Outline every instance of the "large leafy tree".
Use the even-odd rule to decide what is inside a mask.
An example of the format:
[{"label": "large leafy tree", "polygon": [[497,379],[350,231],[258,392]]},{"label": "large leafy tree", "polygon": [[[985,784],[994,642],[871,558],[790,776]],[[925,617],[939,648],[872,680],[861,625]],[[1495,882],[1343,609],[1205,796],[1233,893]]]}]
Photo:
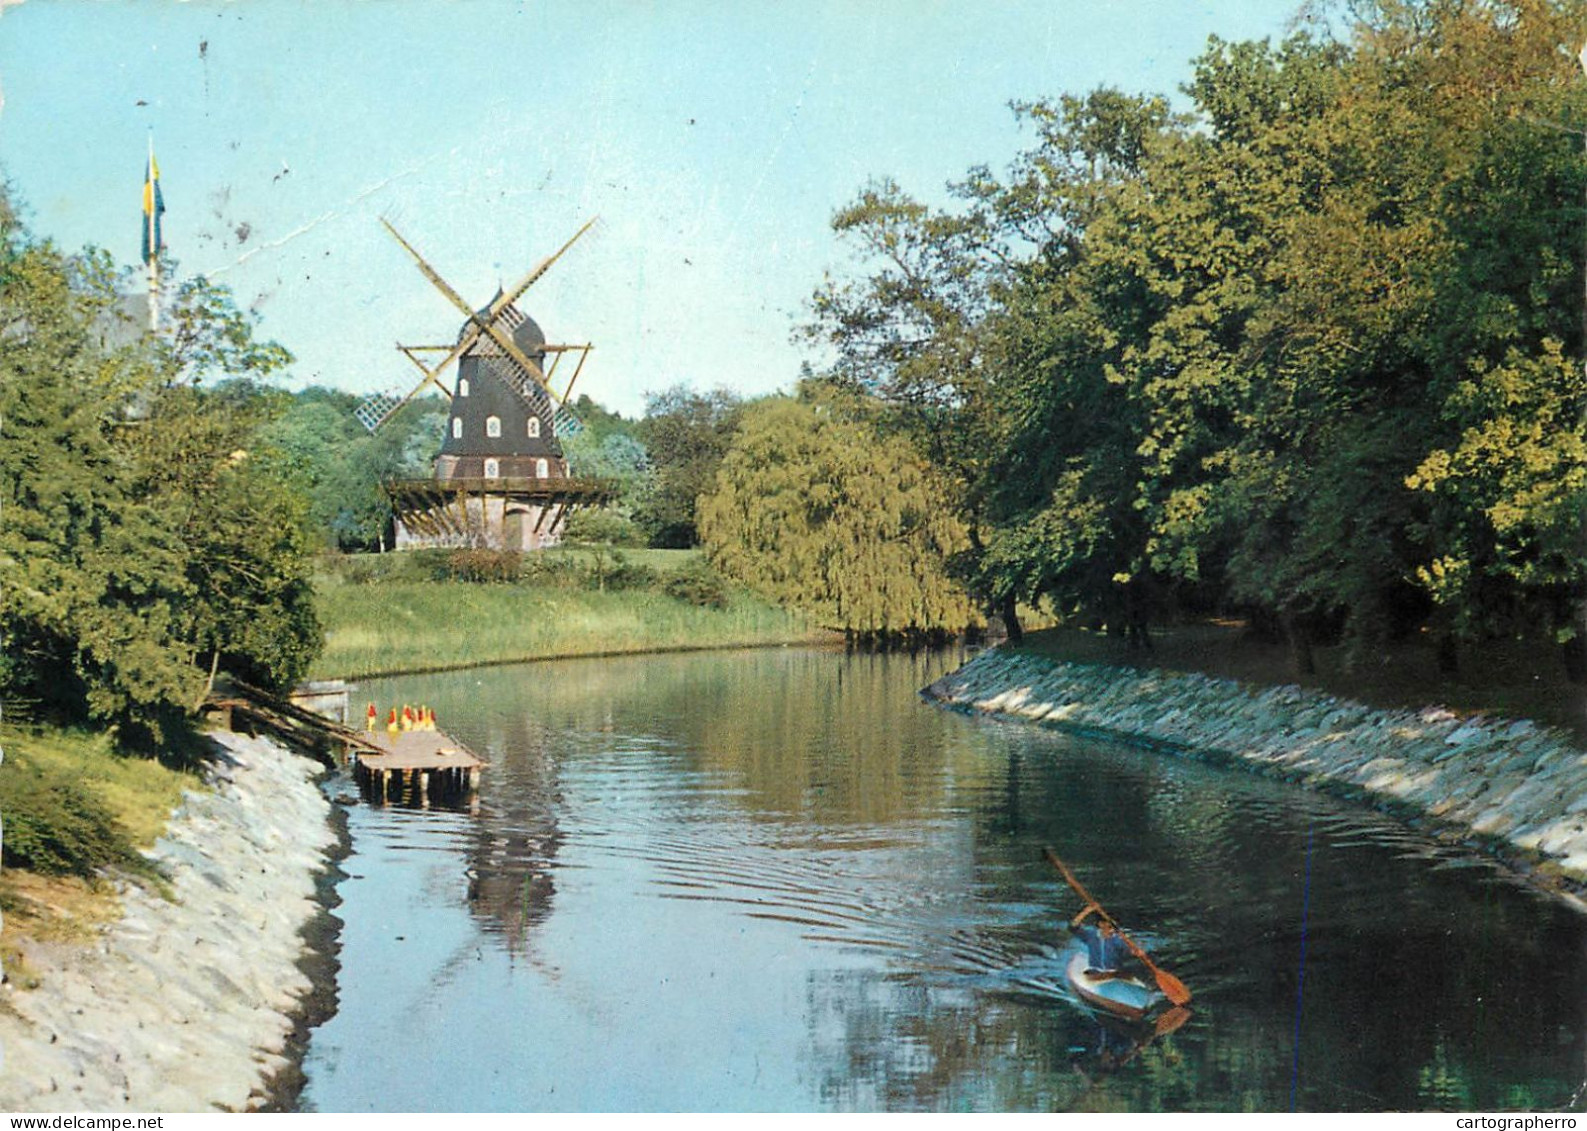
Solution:
[{"label": "large leafy tree", "polygon": [[251,341],[251,321],[234,310],[226,291],[198,281],[184,288],[173,313],[176,330],[168,338],[138,338],[119,322],[118,275],[102,252],[67,256],[24,232],[7,203],[0,211],[0,501],[0,629],[6,640],[0,687],[14,709],[112,725],[132,744],[150,743],[193,710],[218,665],[277,688],[298,679],[320,642],[310,594],[299,504],[265,452],[252,445],[267,400],[247,381],[212,386],[218,378],[263,377],[288,358],[280,347]]},{"label": "large leafy tree", "polygon": [[178,620],[181,638],[211,675],[221,669],[272,690],[284,689],[301,677],[322,643],[309,579],[311,542],[308,531],[306,497],[294,488],[287,461],[255,441],[260,428],[271,413],[272,400],[247,381],[233,381],[211,390],[185,381],[159,389],[127,430],[126,443],[135,460],[138,494],[157,510],[184,547],[182,567],[189,591]]},{"label": "large leafy tree", "polygon": [[183,566],[186,550],[158,507],[140,492],[137,464],[119,441],[124,390],[137,382],[124,361],[103,352],[94,333],[94,318],[105,305],[93,291],[78,289],[79,266],[48,245],[31,243],[13,222],[6,223],[0,257],[0,473],[0,629],[6,644],[0,659],[0,683],[13,715],[35,711],[158,727],[199,685],[181,629],[182,609],[192,594]]},{"label": "large leafy tree", "polygon": [[1114,580],[1139,558],[1140,524],[1128,513],[1134,486],[1131,419],[1104,378],[1109,329],[1100,320],[1101,307],[1127,308],[1135,295],[1088,294],[1073,280],[1085,261],[1086,230],[1120,187],[1135,177],[1149,142],[1171,123],[1165,102],[1103,89],[1089,95],[1018,105],[1015,111],[1038,135],[1001,180],[983,167],[949,189],[958,206],[949,212],[927,209],[887,181],[872,186],[834,218],[834,228],[859,248],[868,273],[856,280],[830,280],[816,293],[810,337],[834,348],[831,378],[875,397],[885,408],[879,425],[908,437],[951,484],[950,500],[968,533],[972,549],[958,563],[974,592],[1018,635],[1014,601],[1052,595],[1067,605],[1138,605],[1143,585],[1122,586]]},{"label": "large leafy tree", "polygon": [[[1154,460],[1141,502],[1153,520],[1155,563],[1186,576],[1216,567],[1229,598],[1284,619],[1302,646],[1308,629],[1330,624],[1360,647],[1426,620],[1451,637],[1539,622],[1562,590],[1581,592],[1582,575],[1556,551],[1537,569],[1484,568],[1507,555],[1492,517],[1470,509],[1479,498],[1517,497],[1513,471],[1490,459],[1423,460],[1462,446],[1451,431],[1487,433],[1500,405],[1581,400],[1546,359],[1579,335],[1581,164],[1568,139],[1542,123],[1572,116],[1581,80],[1563,46],[1574,41],[1581,11],[1575,4],[1379,4],[1346,46],[1295,40],[1281,47],[1216,44],[1200,62],[1191,89],[1210,129],[1176,141],[1149,170],[1146,199],[1114,244],[1147,249],[1141,276],[1173,303],[1145,336],[1130,378],[1153,420],[1145,448]],[[1525,428],[1506,428],[1510,459],[1556,466],[1561,453],[1530,448]],[[1545,471],[1556,513],[1535,515],[1542,528],[1560,530],[1559,476]],[[1470,395],[1473,373],[1509,387],[1486,397]],[[1506,514],[1512,534],[1532,524]]]},{"label": "large leafy tree", "polygon": [[989,326],[1001,375],[1004,442],[988,464],[991,530],[979,569],[981,587],[1000,600],[1046,598],[1062,612],[1097,618],[1143,642],[1145,621],[1159,597],[1157,579],[1146,558],[1148,527],[1136,501],[1143,473],[1146,413],[1122,376],[1127,351],[1165,304],[1113,257],[1096,254],[1093,229],[1113,216],[1140,181],[1147,156],[1180,126],[1160,99],[1137,98],[1104,88],[1084,98],[1068,97],[1022,106],[1019,112],[1038,129],[1038,143],[1016,161],[1005,184],[981,177],[981,195],[1016,226],[1028,250],[1017,264]]},{"label": "large leafy tree", "polygon": [[945,570],[946,561],[969,546],[963,527],[946,503],[946,485],[903,437],[882,435],[866,421],[864,403],[807,388],[801,400],[778,398],[751,406],[717,474],[716,490],[701,501],[700,524],[707,553],[716,566],[773,599],[814,611],[828,624],[858,638],[882,642],[963,630],[976,618],[966,594]]}]

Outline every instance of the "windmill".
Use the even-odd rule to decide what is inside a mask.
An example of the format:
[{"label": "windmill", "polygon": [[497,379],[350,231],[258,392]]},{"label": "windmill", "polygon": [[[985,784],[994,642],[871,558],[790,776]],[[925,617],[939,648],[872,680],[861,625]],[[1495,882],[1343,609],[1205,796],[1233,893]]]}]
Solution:
[{"label": "windmill", "polygon": [[[595,217],[586,222],[556,251],[539,262],[511,288],[500,292],[482,309],[471,306],[384,217],[381,223],[413,259],[423,274],[467,319],[462,333],[454,345],[402,345],[397,347],[424,375],[407,393],[389,389],[372,394],[355,409],[355,416],[371,433],[377,430],[401,408],[432,386],[450,401],[454,394],[439,378],[448,367],[470,353],[478,358],[482,367],[513,391],[532,413],[550,415],[554,436],[569,436],[581,431],[584,426],[566,403],[591,350],[592,344],[561,345],[539,342],[536,349],[553,359],[548,371],[515,341],[515,333],[526,321],[525,315],[513,304],[597,222]],[[553,379],[565,356],[578,355],[572,374],[560,394],[553,389]],[[427,364],[423,355],[443,354],[436,364]]]},{"label": "windmill", "polygon": [[[555,345],[514,303],[594,225],[593,218],[509,289],[502,289],[484,307],[472,307],[386,219],[381,222],[413,259],[423,274],[465,317],[455,343],[445,345],[397,346],[420,370],[422,377],[409,391],[376,393],[354,411],[367,430],[376,431],[406,404],[433,387],[450,403],[449,420],[432,478],[389,480],[382,485],[394,508],[396,548],[458,546],[533,550],[559,542],[565,518],[576,508],[604,505],[613,496],[613,483],[571,475],[560,439],[583,430],[567,401],[592,348],[591,344]],[[566,383],[557,392],[556,372],[570,355],[577,357]],[[442,374],[455,363],[452,387],[443,383]]]}]

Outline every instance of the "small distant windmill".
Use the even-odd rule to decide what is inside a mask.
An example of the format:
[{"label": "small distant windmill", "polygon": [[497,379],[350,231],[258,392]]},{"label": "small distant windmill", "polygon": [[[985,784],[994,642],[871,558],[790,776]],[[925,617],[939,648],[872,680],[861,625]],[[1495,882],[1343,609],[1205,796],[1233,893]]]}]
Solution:
[{"label": "small distant windmill", "polygon": [[[550,415],[554,436],[574,435],[584,427],[568,406],[568,399],[592,347],[589,343],[570,345],[537,343],[536,351],[553,359],[548,371],[515,341],[515,333],[526,321],[525,315],[513,304],[597,222],[592,217],[555,252],[541,261],[509,290],[502,291],[480,310],[471,306],[385,218],[380,222],[411,256],[427,279],[469,320],[455,345],[398,345],[398,349],[419,368],[424,377],[408,391],[386,390],[371,395],[354,410],[357,418],[371,433],[377,430],[402,407],[432,386],[450,401],[454,394],[439,378],[449,365],[468,355],[476,356],[483,367],[512,390],[532,413]],[[573,373],[559,395],[551,382],[565,355],[577,354]],[[444,354],[432,367],[420,355]]]},{"label": "small distant windmill", "polygon": [[[472,308],[388,222],[381,223],[412,257],[421,271],[466,318],[455,342],[449,345],[397,346],[424,374],[409,391],[376,393],[354,411],[367,430],[376,431],[403,406],[433,386],[450,404],[448,424],[432,478],[392,480],[383,485],[395,513],[394,541],[397,548],[459,546],[530,550],[557,543],[568,515],[578,508],[604,505],[613,495],[613,483],[571,475],[560,440],[584,428],[567,403],[592,347],[588,344],[554,345],[514,303],[595,224],[587,221],[568,241],[507,290],[502,290],[482,308]],[[577,356],[571,375],[558,393],[553,383],[558,368],[569,354]],[[457,368],[452,388],[442,382],[442,374],[455,362]],[[432,365],[424,359],[438,354],[441,359]]]}]

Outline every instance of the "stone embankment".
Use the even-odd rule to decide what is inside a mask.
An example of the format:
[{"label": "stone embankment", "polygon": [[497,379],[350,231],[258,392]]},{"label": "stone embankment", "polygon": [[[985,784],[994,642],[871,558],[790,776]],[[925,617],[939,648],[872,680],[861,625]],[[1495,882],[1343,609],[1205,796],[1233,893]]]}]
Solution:
[{"label": "stone embankment", "polygon": [[320,765],[266,740],[221,733],[207,791],[189,791],[151,854],[170,878],[170,897],[130,885],[121,896],[123,915],[90,944],[30,945],[26,959],[41,979],[31,991],[6,987],[0,1017],[0,1111],[191,1112],[244,1109],[260,1103],[272,1078],[290,1063],[284,1054],[310,980],[300,968],[306,927],[322,910],[316,888],[337,838],[329,822],[329,804],[316,785]]},{"label": "stone embankment", "polygon": [[924,694],[943,703],[1251,767],[1312,786],[1339,787],[1390,808],[1419,815],[1465,835],[1517,863],[1532,862],[1539,881],[1562,878],[1577,887],[1587,880],[1587,755],[1564,734],[1523,721],[1457,716],[1446,709],[1381,710],[1293,686],[1264,688],[1204,676],[1072,663],[1018,651],[992,650],[933,683]]}]

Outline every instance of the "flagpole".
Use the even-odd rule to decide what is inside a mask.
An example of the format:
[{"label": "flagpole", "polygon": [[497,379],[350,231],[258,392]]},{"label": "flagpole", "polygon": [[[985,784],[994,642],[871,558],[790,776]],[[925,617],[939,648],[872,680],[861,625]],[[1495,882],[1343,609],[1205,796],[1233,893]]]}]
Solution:
[{"label": "flagpole", "polygon": [[160,312],[160,287],[158,234],[159,230],[157,195],[152,134],[151,128],[148,138],[148,163],[146,167],[146,178],[147,210],[146,221],[149,252],[147,261],[149,329],[152,334],[158,332]]}]

